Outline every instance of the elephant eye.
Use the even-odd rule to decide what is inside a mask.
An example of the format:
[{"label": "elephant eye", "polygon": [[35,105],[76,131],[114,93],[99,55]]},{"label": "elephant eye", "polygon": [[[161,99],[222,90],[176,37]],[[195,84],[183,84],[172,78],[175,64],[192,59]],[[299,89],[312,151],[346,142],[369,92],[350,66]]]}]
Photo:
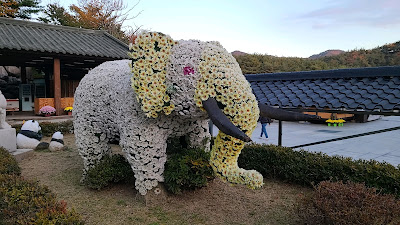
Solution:
[{"label": "elephant eye", "polygon": [[187,66],[183,68],[183,71],[184,75],[190,75],[195,73],[194,68],[189,66]]}]

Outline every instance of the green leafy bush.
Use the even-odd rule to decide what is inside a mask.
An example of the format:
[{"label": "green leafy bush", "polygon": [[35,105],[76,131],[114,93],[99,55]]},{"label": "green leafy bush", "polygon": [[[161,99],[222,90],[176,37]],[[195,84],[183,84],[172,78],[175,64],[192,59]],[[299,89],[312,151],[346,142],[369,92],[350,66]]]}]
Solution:
[{"label": "green leafy bush", "polygon": [[381,224],[400,224],[400,201],[396,200],[394,196],[390,195],[380,195],[376,193],[376,189],[372,188],[366,188],[364,184],[356,183],[349,183],[324,181],[315,187],[315,192],[311,195],[301,200],[298,211],[299,216],[305,224],[339,224],[343,225],[350,224],[370,225]]},{"label": "green leafy bush", "polygon": [[[210,155],[201,149],[188,149],[185,138],[181,137],[182,138],[172,138],[168,140],[168,145],[167,149],[168,159],[165,165],[164,176],[164,180],[166,188],[173,193],[179,193],[184,190],[199,188],[207,185],[208,180],[214,178],[213,172],[209,162]],[[127,181],[134,178],[133,172],[127,160],[121,155],[105,156],[97,165],[89,169],[84,182],[88,187],[99,190],[107,186],[111,183],[115,183],[123,181]]]},{"label": "green leafy bush", "polygon": [[308,152],[304,150],[297,151],[287,147],[282,147],[273,145],[257,144],[251,144],[244,147],[238,161],[239,166],[246,169],[254,169],[258,171],[266,177],[281,179],[285,181],[311,186],[320,182],[328,180],[335,181],[350,181],[358,183],[364,183],[369,187],[374,187],[384,193],[391,193],[400,197],[400,169],[393,166],[387,163],[383,163],[372,160],[368,161],[364,160],[355,160],[340,156],[331,156],[321,153]]},{"label": "green leafy bush", "polygon": [[11,174],[20,175],[21,171],[20,167],[19,167],[17,162],[15,158],[5,149],[1,147],[0,148],[0,174]]},{"label": "green leafy bush", "polygon": [[116,154],[111,156],[106,156],[95,166],[89,169],[84,182],[88,187],[99,190],[107,186],[111,183],[116,183],[130,179],[134,178],[133,172],[127,160],[121,154]]},{"label": "green leafy bush", "polygon": [[[52,136],[55,132],[59,131],[65,134],[69,133],[73,133],[74,128],[73,126],[73,122],[72,120],[68,120],[68,121],[59,122],[55,123],[49,122],[41,122],[40,125],[42,129],[41,130],[42,134],[45,136]],[[14,125],[11,127],[15,128],[18,134],[22,126],[22,124],[17,124],[19,125]]]},{"label": "green leafy bush", "polygon": [[81,224],[83,225],[84,223],[81,219],[80,215],[73,210],[73,209],[68,212],[66,210],[66,206],[65,202],[59,202],[61,203],[54,207],[49,209],[43,210],[36,214],[36,216],[34,220],[34,224],[69,224],[79,225]]},{"label": "green leafy bush", "polygon": [[67,212],[66,203],[62,201],[58,202],[54,194],[52,194],[48,188],[40,185],[36,182],[29,181],[25,180],[20,176],[21,170],[13,156],[6,150],[0,147],[0,224],[83,224],[83,222],[78,214],[73,211]]},{"label": "green leafy bush", "polygon": [[209,180],[214,178],[213,171],[209,163],[210,154],[201,149],[183,149],[169,156],[167,161],[165,165],[164,178],[165,185],[167,189],[171,192],[176,194],[181,192],[183,190],[189,190],[206,186]]},{"label": "green leafy bush", "polygon": [[57,201],[54,194],[46,187],[40,185],[36,182],[28,181],[19,176],[15,175],[0,174],[0,224],[83,224],[83,222],[78,214],[73,211],[67,212],[66,203]]},{"label": "green leafy bush", "polygon": [[181,152],[186,150],[188,145],[187,142],[185,135],[180,137],[175,137],[167,139],[167,150],[166,148],[167,155],[172,155],[177,153],[181,153]]}]

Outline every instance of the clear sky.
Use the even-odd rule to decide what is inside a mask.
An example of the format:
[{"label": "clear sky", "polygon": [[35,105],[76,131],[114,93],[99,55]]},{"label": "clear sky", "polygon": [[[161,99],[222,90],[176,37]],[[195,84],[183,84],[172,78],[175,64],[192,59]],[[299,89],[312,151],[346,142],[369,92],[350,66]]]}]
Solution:
[{"label": "clear sky", "polygon": [[[174,40],[187,39],[196,39],[204,41],[214,40],[218,41],[229,51],[239,50],[248,53],[256,53],[281,56],[307,57],[331,49],[351,50],[363,48],[368,49],[395,42],[400,41],[400,0],[141,0],[131,13],[133,15],[141,11],[137,18],[127,21],[124,25],[133,27],[140,26],[145,29],[169,34]],[[59,1],[64,7],[73,3],[77,4],[77,0]],[[124,0],[128,7],[132,7],[138,2],[134,0]],[[56,0],[42,0],[43,5]]]}]

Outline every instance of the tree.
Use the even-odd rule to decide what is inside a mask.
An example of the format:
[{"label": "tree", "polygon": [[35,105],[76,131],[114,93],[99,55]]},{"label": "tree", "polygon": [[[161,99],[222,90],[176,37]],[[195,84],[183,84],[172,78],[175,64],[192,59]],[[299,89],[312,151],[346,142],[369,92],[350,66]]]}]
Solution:
[{"label": "tree", "polygon": [[80,25],[75,17],[68,12],[65,8],[61,6],[57,3],[52,3],[47,5],[43,12],[46,16],[44,17],[39,17],[38,20],[47,23],[58,25],[80,27]]},{"label": "tree", "polygon": [[2,0],[0,3],[0,17],[15,17],[16,13],[17,15],[18,10],[17,5],[18,7],[18,2],[14,0]]},{"label": "tree", "polygon": [[42,6],[40,6],[40,0],[1,0],[0,5],[0,16],[3,17],[17,18],[26,19],[31,19],[31,15],[39,13],[42,9]]},{"label": "tree", "polygon": [[42,22],[69,26],[80,27],[90,29],[101,30],[105,30],[115,37],[127,43],[129,42],[132,31],[124,32],[122,28],[124,22],[134,18],[140,14],[140,11],[136,16],[128,17],[129,13],[138,3],[129,10],[122,0],[79,0],[78,5],[72,4],[69,8],[70,12],[58,4],[48,4],[43,13],[47,16],[39,18]]}]

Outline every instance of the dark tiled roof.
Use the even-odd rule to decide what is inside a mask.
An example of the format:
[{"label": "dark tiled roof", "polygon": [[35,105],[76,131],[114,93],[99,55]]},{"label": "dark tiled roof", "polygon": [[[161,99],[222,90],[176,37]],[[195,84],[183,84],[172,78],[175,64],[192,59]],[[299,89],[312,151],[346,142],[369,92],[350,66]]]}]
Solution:
[{"label": "dark tiled roof", "polygon": [[104,31],[92,30],[70,27],[51,25],[34,22],[4,18],[0,18],[0,50],[4,49],[20,51],[25,51],[44,52],[69,55],[78,55],[100,57],[120,59],[129,57],[127,57],[128,46],[110,35]]},{"label": "dark tiled roof", "polygon": [[268,105],[291,109],[306,108],[310,108],[314,107],[320,110],[363,111],[372,112],[392,112],[396,110],[400,110],[400,65],[393,67],[383,67],[331,70],[323,71],[314,71],[264,74],[256,74],[246,75],[247,79],[250,83],[254,93],[259,101]]}]

